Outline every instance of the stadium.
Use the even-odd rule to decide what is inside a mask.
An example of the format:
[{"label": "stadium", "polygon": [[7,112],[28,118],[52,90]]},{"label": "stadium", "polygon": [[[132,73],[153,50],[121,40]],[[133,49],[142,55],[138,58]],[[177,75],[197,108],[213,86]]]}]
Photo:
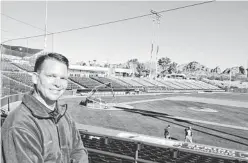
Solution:
[{"label": "stadium", "polygon": [[[158,74],[159,69],[155,61],[155,65],[149,67],[149,75],[135,75],[137,67],[133,66],[106,66],[74,64],[69,64],[69,77],[67,90],[59,101],[62,104],[67,104],[69,113],[75,121],[80,132],[81,138],[89,153],[89,163],[95,163],[217,163],[248,163],[248,125],[247,121],[248,113],[248,82],[247,78],[248,72],[241,75],[243,80],[228,80],[219,80],[211,79],[198,75],[196,71],[192,73],[167,73],[160,78]],[[2,43],[1,48],[1,127],[9,113],[19,105],[24,94],[32,90],[33,86],[31,74],[34,70],[34,63],[37,57],[48,52],[43,49],[22,46],[15,41],[14,44]],[[193,142],[185,142],[185,130],[188,126],[192,128],[193,134]],[[164,139],[164,129],[170,125],[170,139]],[[144,70],[141,74],[146,74]]]},{"label": "stadium", "polygon": [[[248,142],[247,137],[248,131],[247,122],[247,103],[248,95],[243,93],[228,93],[218,86],[209,84],[202,81],[186,79],[176,79],[158,80],[142,78],[122,77],[101,77],[97,76],[85,77],[79,77],[71,76],[69,79],[69,85],[65,94],[60,102],[69,104],[69,112],[78,124],[84,144],[88,148],[91,162],[203,162],[246,162],[248,156],[247,151]],[[19,51],[13,50],[14,53],[8,53],[11,51],[6,50],[4,55],[4,61],[2,61],[2,91],[1,102],[2,108],[1,112],[2,122],[7,113],[13,109],[20,103],[23,93],[32,90],[31,74],[33,67],[23,61],[20,56],[19,62],[12,62],[11,56]],[[192,126],[194,132],[193,143],[184,143],[184,128]],[[163,131],[167,124],[172,125],[171,134],[171,139],[166,141],[163,137]],[[87,98],[91,105],[81,105]],[[92,67],[93,72],[98,73],[97,67],[94,71]],[[19,57],[15,55],[16,59]]]}]

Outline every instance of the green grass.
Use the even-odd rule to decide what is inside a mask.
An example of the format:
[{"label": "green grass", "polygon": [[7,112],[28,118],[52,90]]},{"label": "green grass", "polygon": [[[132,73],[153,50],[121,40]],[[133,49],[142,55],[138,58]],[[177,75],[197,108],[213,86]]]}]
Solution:
[{"label": "green grass", "polygon": [[[158,113],[159,116],[142,115],[141,113],[137,113],[125,111],[109,110],[103,110],[91,109],[78,105],[82,98],[73,98],[64,100],[68,104],[70,113],[77,123],[103,127],[142,134],[159,137],[163,137],[164,128],[169,124],[171,125],[171,136],[176,139],[180,140],[184,140],[184,128],[188,126],[192,126],[194,135],[192,140],[196,143],[204,144],[240,150],[248,151],[248,130],[241,130],[201,123],[178,120],[169,117],[166,115],[177,116],[213,122],[223,124],[228,124],[237,126],[248,127],[248,108],[233,107],[195,102],[173,101],[169,101],[167,100],[141,103],[132,104],[136,109],[141,110],[143,114],[145,111],[152,111]],[[183,94],[177,94],[173,95],[169,94],[168,95],[148,96],[119,96],[115,98],[119,102],[129,102],[134,101],[156,99],[181,95]],[[218,113],[211,113],[195,111],[187,109],[189,107],[207,107],[218,111]],[[213,94],[213,98],[226,99],[231,99],[231,95]],[[111,100],[109,98],[105,97],[103,97],[107,101]],[[204,97],[204,94],[199,94],[199,97]],[[235,95],[235,100],[240,99]],[[205,97],[210,98],[208,93]],[[182,96],[192,96],[191,94]]]}]

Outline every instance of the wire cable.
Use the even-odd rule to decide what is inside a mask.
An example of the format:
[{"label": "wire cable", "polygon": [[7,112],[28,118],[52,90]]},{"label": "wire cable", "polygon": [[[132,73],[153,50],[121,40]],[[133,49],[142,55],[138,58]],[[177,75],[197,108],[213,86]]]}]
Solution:
[{"label": "wire cable", "polygon": [[[83,27],[75,28],[61,31],[57,32],[48,33],[47,35],[51,35],[64,33],[78,30],[87,29],[100,26],[112,24],[125,21],[136,19],[149,16],[151,15],[155,15],[153,13],[149,13],[149,14],[142,15],[128,18],[121,19],[113,21],[102,23],[97,24]],[[173,9],[163,10],[156,13],[163,13],[177,10],[181,9],[195,6],[204,4],[214,2],[215,0],[211,1],[207,1],[203,2],[190,5],[174,8]],[[19,38],[8,40],[2,43],[4,43],[10,41],[12,41],[22,39],[34,38],[44,36],[44,34],[40,35],[31,36],[27,37]]]},{"label": "wire cable", "polygon": [[2,13],[0,13],[2,15],[16,21],[27,25],[40,30],[44,31],[44,29],[37,27],[33,25],[20,20],[7,15]]}]

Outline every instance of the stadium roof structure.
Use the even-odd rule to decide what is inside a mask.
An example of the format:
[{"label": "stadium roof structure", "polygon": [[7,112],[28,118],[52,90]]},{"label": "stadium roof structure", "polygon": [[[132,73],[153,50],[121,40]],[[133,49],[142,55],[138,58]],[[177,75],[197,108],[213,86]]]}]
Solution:
[{"label": "stadium roof structure", "polygon": [[41,49],[37,49],[29,48],[21,46],[13,46],[9,45],[1,44],[1,52],[6,55],[10,55],[23,58],[26,57],[30,57],[37,53],[41,52],[43,50]]}]

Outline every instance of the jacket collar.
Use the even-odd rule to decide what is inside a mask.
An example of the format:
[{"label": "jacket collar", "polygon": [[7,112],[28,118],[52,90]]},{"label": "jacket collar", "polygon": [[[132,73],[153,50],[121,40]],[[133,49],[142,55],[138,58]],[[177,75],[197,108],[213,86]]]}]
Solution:
[{"label": "jacket collar", "polygon": [[54,118],[56,123],[57,122],[58,122],[61,117],[66,113],[67,109],[67,104],[59,105],[57,101],[56,100],[56,105],[55,107],[57,108],[58,114],[57,116],[53,116],[53,114],[49,114],[45,105],[44,105],[33,96],[33,92],[28,93],[30,94],[25,94],[22,100],[22,102],[31,112],[34,117],[41,119],[47,119]]}]

